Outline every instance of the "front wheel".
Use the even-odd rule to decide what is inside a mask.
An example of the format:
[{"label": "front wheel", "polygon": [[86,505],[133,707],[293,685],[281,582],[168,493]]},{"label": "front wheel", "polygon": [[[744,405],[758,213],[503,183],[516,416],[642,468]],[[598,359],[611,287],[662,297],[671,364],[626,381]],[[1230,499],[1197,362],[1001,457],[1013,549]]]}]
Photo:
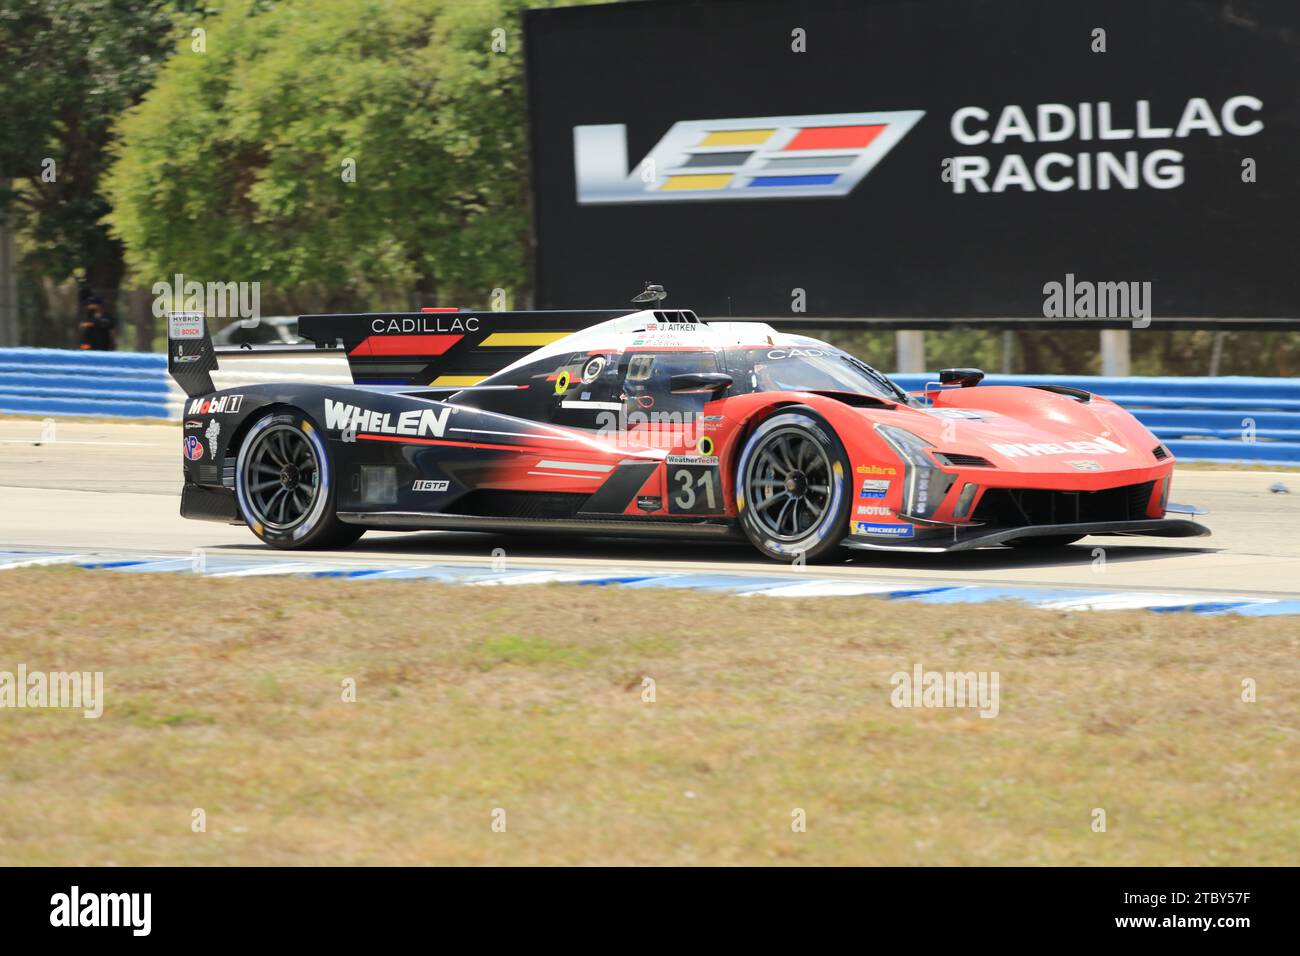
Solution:
[{"label": "front wheel", "polygon": [[236,464],[235,487],[240,510],[253,533],[267,544],[280,549],[318,549],[344,547],[356,541],[365,529],[340,523],[335,511],[335,484],[328,449],[319,429],[297,409],[268,415],[257,421],[242,441]]},{"label": "front wheel", "polygon": [[740,523],[752,544],[769,557],[782,562],[813,561],[838,547],[846,532],[851,500],[847,480],[849,465],[842,445],[828,423],[812,409],[796,405],[762,422],[749,438],[741,454],[737,472],[737,501]]}]

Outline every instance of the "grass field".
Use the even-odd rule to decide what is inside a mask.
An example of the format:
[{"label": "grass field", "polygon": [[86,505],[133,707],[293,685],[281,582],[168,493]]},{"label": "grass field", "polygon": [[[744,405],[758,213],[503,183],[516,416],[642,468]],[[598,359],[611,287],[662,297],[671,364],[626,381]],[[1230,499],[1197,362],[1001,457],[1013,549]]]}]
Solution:
[{"label": "grass field", "polygon": [[[222,580],[33,568],[0,574],[0,671],[104,671],[105,708],[98,721],[69,710],[0,709],[0,864],[736,864],[1295,864],[1300,861],[1300,618],[1215,618],[1143,612],[1054,613],[1009,606],[928,606],[859,598],[789,600],[573,586],[497,588],[265,578]],[[986,720],[970,709],[902,709],[891,706],[891,675],[919,664],[928,670],[999,672],[1000,713]],[[1257,682],[1257,702],[1240,699],[1246,677]],[[1095,808],[1106,812],[1106,832],[1093,832]],[[791,829],[796,809],[806,813],[806,833]],[[655,702],[643,701],[645,677],[655,680]],[[343,701],[346,679],[356,680],[356,702]],[[207,816],[204,833],[191,828],[195,808]],[[492,830],[497,808],[505,812],[505,832]]]}]

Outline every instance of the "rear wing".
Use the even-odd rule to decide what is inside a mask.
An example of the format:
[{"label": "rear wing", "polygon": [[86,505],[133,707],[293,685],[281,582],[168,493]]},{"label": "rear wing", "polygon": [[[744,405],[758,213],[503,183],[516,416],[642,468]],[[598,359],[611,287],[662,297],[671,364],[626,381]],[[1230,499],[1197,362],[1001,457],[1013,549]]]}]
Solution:
[{"label": "rear wing", "polygon": [[420,312],[307,315],[299,317],[298,334],[321,347],[337,346],[345,350],[355,384],[407,385],[429,387],[470,387],[538,348],[593,325],[628,314],[634,310],[476,312],[451,309],[427,309]]},{"label": "rear wing", "polygon": [[168,312],[168,372],[189,397],[214,392],[212,377],[222,354],[249,356],[321,354],[324,350],[344,352],[354,384],[392,385],[453,390],[470,387],[529,353],[574,332],[608,320],[631,314],[634,310],[476,312],[451,309],[428,309],[417,312],[302,315],[298,321],[298,334],[314,344],[304,347],[278,345],[214,348],[203,312]]}]

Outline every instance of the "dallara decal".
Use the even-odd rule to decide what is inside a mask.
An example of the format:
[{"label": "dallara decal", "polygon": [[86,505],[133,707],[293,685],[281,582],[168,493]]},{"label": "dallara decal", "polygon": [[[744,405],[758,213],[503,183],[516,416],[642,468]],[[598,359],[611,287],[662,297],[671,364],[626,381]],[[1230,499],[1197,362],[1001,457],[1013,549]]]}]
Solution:
[{"label": "dallara decal", "polygon": [[578,203],[583,204],[830,197],[845,197],[925,114],[919,110],[826,114],[678,121],[636,167],[629,170],[625,124],[578,126],[574,128],[575,164]]}]

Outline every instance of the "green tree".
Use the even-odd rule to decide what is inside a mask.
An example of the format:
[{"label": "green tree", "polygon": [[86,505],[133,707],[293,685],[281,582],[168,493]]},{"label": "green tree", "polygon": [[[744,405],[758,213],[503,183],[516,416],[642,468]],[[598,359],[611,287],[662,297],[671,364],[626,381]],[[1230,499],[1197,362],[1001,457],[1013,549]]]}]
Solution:
[{"label": "green tree", "polygon": [[58,282],[75,274],[111,302],[122,282],[124,267],[122,246],[100,221],[109,208],[98,190],[115,119],[150,87],[160,61],[173,42],[171,12],[162,0],[0,0],[0,182],[0,207],[22,230],[28,270]]},{"label": "green tree", "polygon": [[514,299],[526,296],[528,244],[527,174],[520,21],[524,0],[291,0],[270,6],[247,0],[233,0],[202,22],[206,43],[200,52],[187,39],[159,74],[155,88],[122,118],[106,187],[113,209],[107,219],[126,246],[128,263],[142,284],[169,280],[177,271],[196,281],[259,281],[265,306],[295,310],[408,306],[414,289],[420,304],[485,305],[497,287]]}]

